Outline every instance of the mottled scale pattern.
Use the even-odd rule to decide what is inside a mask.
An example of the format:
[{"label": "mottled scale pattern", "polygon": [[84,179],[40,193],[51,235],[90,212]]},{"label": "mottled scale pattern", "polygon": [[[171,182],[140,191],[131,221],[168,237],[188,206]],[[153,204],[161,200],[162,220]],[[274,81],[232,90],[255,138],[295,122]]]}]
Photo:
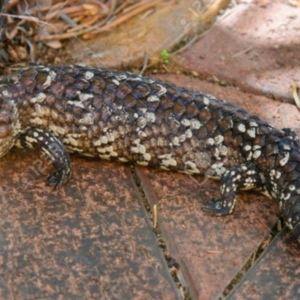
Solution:
[{"label": "mottled scale pattern", "polygon": [[207,204],[204,210],[215,215],[226,215],[233,211],[236,200],[236,192],[242,189],[256,189],[278,201],[285,221],[300,241],[300,144],[297,136],[290,128],[276,129],[267,123],[241,109],[213,96],[158,80],[129,73],[91,67],[75,66],[54,66],[48,67],[38,66],[22,70],[14,75],[0,78],[0,155],[3,156],[12,146],[38,148],[51,160],[56,171],[48,180],[48,184],[58,187],[70,177],[70,159],[68,153],[76,152],[82,155],[131,163],[193,174],[203,174],[221,180],[221,198]]}]

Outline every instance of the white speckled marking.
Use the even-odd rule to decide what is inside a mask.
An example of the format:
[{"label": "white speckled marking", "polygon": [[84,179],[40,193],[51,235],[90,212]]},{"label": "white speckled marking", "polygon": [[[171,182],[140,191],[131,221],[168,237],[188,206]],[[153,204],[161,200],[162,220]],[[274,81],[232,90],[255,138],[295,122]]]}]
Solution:
[{"label": "white speckled marking", "polygon": [[156,85],[160,88],[160,89],[157,94],[158,94],[159,97],[163,95],[167,92],[167,89],[163,86],[159,84]]},{"label": "white speckled marking", "polygon": [[99,156],[101,159],[110,160],[111,158],[110,154],[99,154]]},{"label": "white speckled marking", "polygon": [[84,108],[84,106],[82,102],[80,101],[67,101],[67,104],[75,106],[82,108]]},{"label": "white speckled marking", "polygon": [[144,166],[148,166],[149,163],[146,161],[137,161],[136,163],[139,165]]},{"label": "white speckled marking", "polygon": [[290,153],[289,152],[285,152],[284,156],[279,162],[280,165],[283,166],[288,162],[290,155]]},{"label": "white speckled marking", "polygon": [[178,137],[174,137],[172,141],[173,145],[175,146],[179,146],[180,144],[179,138]]},{"label": "white speckled marking", "polygon": [[151,155],[149,153],[145,153],[143,156],[146,161],[150,161],[151,159]]},{"label": "white speckled marking", "polygon": [[167,167],[173,166],[177,166],[177,162],[176,160],[172,158],[172,154],[170,153],[166,154],[160,155],[158,157],[161,161],[161,165]]},{"label": "white speckled marking", "polygon": [[221,163],[215,163],[210,166],[210,168],[206,174],[208,177],[215,178],[221,178],[222,175],[226,173],[227,170],[223,167],[223,163],[219,162]]},{"label": "white speckled marking", "polygon": [[128,159],[124,157],[120,157],[117,159],[121,162],[125,162],[124,163],[128,162]]},{"label": "white speckled marking", "polygon": [[27,144],[30,148],[34,148],[31,146],[35,143],[37,143],[37,139],[34,138],[29,136],[26,136],[26,140]]},{"label": "white speckled marking", "polygon": [[86,101],[86,100],[94,98],[93,94],[81,93],[79,96],[80,101]]},{"label": "white speckled marking", "polygon": [[83,119],[82,117],[79,121],[79,123],[86,125],[90,125],[93,124],[94,120],[93,119],[93,115],[91,113],[87,113],[85,115],[84,113]]},{"label": "white speckled marking", "polygon": [[214,140],[216,145],[217,145],[221,144],[224,140],[224,137],[221,135],[219,135],[215,137]]},{"label": "white speckled marking", "polygon": [[142,81],[142,78],[138,76],[134,76],[136,77],[130,77],[126,79],[129,81]]},{"label": "white speckled marking", "polygon": [[101,146],[101,141],[99,140],[93,140],[93,146],[97,147]]},{"label": "white speckled marking", "polygon": [[209,138],[206,140],[206,144],[209,145],[214,145],[214,143],[215,143],[213,138]]},{"label": "white speckled marking", "polygon": [[145,127],[147,123],[147,122],[146,118],[142,117],[139,117],[137,121],[138,129],[137,127],[138,132],[140,129]]},{"label": "white speckled marking", "polygon": [[106,135],[108,142],[114,142],[115,141],[115,137],[112,132],[108,131],[106,134]]},{"label": "white speckled marking", "polygon": [[248,156],[246,158],[247,161],[250,161],[251,160],[253,156],[253,152],[251,151],[249,151]]},{"label": "white speckled marking", "polygon": [[181,143],[185,141],[186,140],[186,136],[187,135],[183,134],[179,136],[179,142],[181,142]]},{"label": "white speckled marking", "polygon": [[78,143],[77,140],[76,140],[70,136],[68,137],[69,143],[73,146],[78,147]]},{"label": "white speckled marking", "polygon": [[140,144],[136,147],[138,147],[138,153],[142,154],[146,154],[146,147],[144,145]]},{"label": "white speckled marking", "polygon": [[219,148],[220,155],[225,156],[227,156],[228,152],[228,148],[226,146],[222,145],[221,145],[217,148]]},{"label": "white speckled marking", "polygon": [[200,128],[202,126],[200,122],[196,119],[192,119],[191,122],[191,129],[196,129],[196,130]]},{"label": "white speckled marking", "polygon": [[115,85],[119,86],[120,82],[116,79],[115,78],[111,80],[113,81]]},{"label": "white speckled marking", "polygon": [[255,152],[254,150],[253,157],[255,159],[257,159],[261,154],[261,150],[256,150]]},{"label": "white speckled marking", "polygon": [[94,77],[94,73],[90,71],[86,71],[84,75],[85,79],[89,80],[93,78]]},{"label": "white speckled marking", "polygon": [[293,185],[290,185],[289,188],[290,191],[293,191],[297,188]]},{"label": "white speckled marking", "polygon": [[188,127],[186,126],[190,126],[191,122],[187,119],[182,119],[181,122],[182,125]]},{"label": "white speckled marking", "polygon": [[245,132],[246,130],[246,128],[244,124],[242,123],[241,122],[238,126],[238,130],[241,132]]},{"label": "white speckled marking", "polygon": [[108,138],[105,136],[101,136],[100,139],[101,144],[108,144]]},{"label": "white speckled marking", "polygon": [[[4,90],[3,89],[2,94],[4,97],[9,97],[10,96],[10,92],[9,94],[8,90]],[[2,84],[1,86],[3,86]]]},{"label": "white speckled marking", "polygon": [[51,70],[50,70],[49,74],[52,80],[56,80],[55,79],[57,75],[55,71]]},{"label": "white speckled marking", "polygon": [[46,94],[45,94],[41,92],[41,94],[40,92],[37,96],[30,99],[29,100],[30,103],[39,103],[43,102],[46,98]]},{"label": "white speckled marking", "polygon": [[150,112],[146,112],[145,115],[145,117],[147,122],[152,122],[153,124],[156,120],[156,117],[154,113]]},{"label": "white speckled marking", "polygon": [[[97,148],[97,150],[100,154],[101,155],[103,154],[109,157],[117,157],[118,155],[118,153],[114,151],[113,146],[111,145],[106,147],[101,148]],[[102,159],[102,156],[101,157]]]},{"label": "white speckled marking", "polygon": [[185,131],[185,134],[186,138],[191,138],[193,135],[191,130],[189,129]]},{"label": "white speckled marking", "polygon": [[51,84],[52,80],[51,76],[49,75],[48,75],[45,82],[44,82],[42,86],[43,86],[44,89],[48,88]]},{"label": "white speckled marking", "polygon": [[205,105],[209,105],[210,103],[210,102],[209,98],[205,97],[204,95],[203,98],[203,102]]},{"label": "white speckled marking", "polygon": [[200,173],[200,172],[195,163],[191,161],[185,161],[184,164],[184,169],[186,173],[191,174],[196,174]]},{"label": "white speckled marking", "polygon": [[242,148],[246,151],[249,151],[253,148],[249,145],[246,145]]},{"label": "white speckled marking", "polygon": [[163,165],[160,165],[160,168],[167,171],[169,171],[171,170],[167,167]]},{"label": "white speckled marking", "polygon": [[50,72],[50,68],[49,67],[45,67],[43,66],[39,69],[45,72]]},{"label": "white speckled marking", "polygon": [[286,201],[290,198],[291,194],[289,193],[286,194],[282,193],[281,195],[281,199],[285,201]]},{"label": "white speckled marking", "polygon": [[256,136],[256,129],[254,127],[249,129],[248,128],[247,132],[250,137],[255,138]]},{"label": "white speckled marking", "polygon": [[214,150],[214,154],[213,154],[216,159],[218,160],[220,155],[220,152],[218,148],[215,148]]},{"label": "white speckled marking", "polygon": [[147,97],[147,101],[150,102],[156,102],[160,100],[158,96],[156,95],[149,95],[151,96]]},{"label": "white speckled marking", "polygon": [[49,127],[53,132],[55,134],[64,135],[66,132],[66,130],[62,127],[54,125],[50,125]]},{"label": "white speckled marking", "polygon": [[43,123],[42,119],[38,117],[33,117],[35,118],[30,118],[30,123],[34,125],[42,125]]},{"label": "white speckled marking", "polygon": [[147,134],[143,131],[139,130],[137,133],[140,138],[146,138],[147,136]]}]

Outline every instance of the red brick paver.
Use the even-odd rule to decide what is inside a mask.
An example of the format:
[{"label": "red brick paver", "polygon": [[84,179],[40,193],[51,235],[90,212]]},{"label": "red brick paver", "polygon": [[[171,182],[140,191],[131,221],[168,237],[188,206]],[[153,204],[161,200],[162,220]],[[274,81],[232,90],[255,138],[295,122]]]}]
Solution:
[{"label": "red brick paver", "polygon": [[151,206],[158,203],[158,217],[159,225],[166,240],[171,255],[179,264],[181,270],[188,284],[190,294],[193,299],[213,299],[221,293],[245,264],[258,246],[267,236],[276,221],[276,205],[269,199],[254,194],[240,195],[235,213],[222,219],[206,215],[200,210],[204,203],[214,197],[219,197],[219,184],[212,182],[203,182],[203,178],[193,179],[187,176],[139,168],[138,173]]},{"label": "red brick paver", "polygon": [[216,25],[202,38],[185,52],[177,55],[175,59],[184,69],[197,71],[202,78],[214,80],[217,78],[228,83],[232,83],[248,91],[271,96],[284,100],[291,100],[291,85],[299,83],[300,79],[299,49],[300,43],[300,9],[286,4],[269,1],[268,5],[246,4],[240,4],[233,9],[232,13]]},{"label": "red brick paver", "polygon": [[270,245],[257,261],[254,266],[244,277],[241,282],[228,297],[228,300],[238,299],[242,300],[247,299],[299,299],[300,291],[300,258],[299,243],[293,238],[288,230],[283,230],[273,241]]},{"label": "red brick paver", "polygon": [[158,246],[138,191],[133,180],[129,167],[106,162],[102,162],[77,158],[73,159],[73,177],[67,185],[56,191],[44,184],[46,169],[36,155],[15,152],[8,155],[0,161],[0,179],[1,183],[0,198],[0,229],[0,299],[179,299],[179,293],[170,275],[168,267]]}]

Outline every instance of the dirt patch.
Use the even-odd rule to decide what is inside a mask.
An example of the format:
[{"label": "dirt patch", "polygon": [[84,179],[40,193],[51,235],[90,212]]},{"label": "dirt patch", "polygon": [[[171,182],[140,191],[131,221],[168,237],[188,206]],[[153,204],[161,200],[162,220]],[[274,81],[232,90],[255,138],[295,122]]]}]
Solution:
[{"label": "dirt patch", "polygon": [[77,0],[71,0],[62,2],[57,0],[35,0],[19,1],[15,0],[9,1],[6,9],[7,0],[3,4],[3,12],[1,18],[6,24],[3,35],[4,39],[0,56],[3,62],[10,63],[30,62],[47,64],[56,63],[82,63],[115,68],[121,68],[126,66],[143,64],[146,55],[151,59],[151,63],[155,63],[160,60],[162,51],[171,49],[180,42],[186,43],[191,36],[195,36],[204,31],[221,9],[227,6],[230,1],[226,0],[207,1],[193,0],[186,1],[182,0],[176,1],[157,0],[151,1],[98,1],[92,0],[84,2]]}]

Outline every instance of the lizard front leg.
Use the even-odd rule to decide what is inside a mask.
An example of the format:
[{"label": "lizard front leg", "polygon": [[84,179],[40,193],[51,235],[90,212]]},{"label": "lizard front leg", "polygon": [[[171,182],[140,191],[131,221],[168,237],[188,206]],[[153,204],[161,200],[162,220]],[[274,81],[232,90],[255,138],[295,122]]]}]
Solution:
[{"label": "lizard front leg", "polygon": [[59,187],[69,179],[71,172],[71,166],[70,158],[64,147],[63,143],[50,131],[38,128],[31,128],[22,133],[17,136],[16,145],[17,147],[26,148],[37,149],[41,151],[45,156],[49,158],[52,164],[56,171],[47,180],[47,184],[55,187],[56,190]]},{"label": "lizard front leg", "polygon": [[221,216],[229,214],[233,212],[235,206],[236,200],[236,194],[238,190],[247,190],[252,189],[263,190],[264,186],[260,170],[252,163],[243,164],[242,165],[229,168],[221,177],[221,199],[213,199],[202,209],[206,212],[217,216]]}]

